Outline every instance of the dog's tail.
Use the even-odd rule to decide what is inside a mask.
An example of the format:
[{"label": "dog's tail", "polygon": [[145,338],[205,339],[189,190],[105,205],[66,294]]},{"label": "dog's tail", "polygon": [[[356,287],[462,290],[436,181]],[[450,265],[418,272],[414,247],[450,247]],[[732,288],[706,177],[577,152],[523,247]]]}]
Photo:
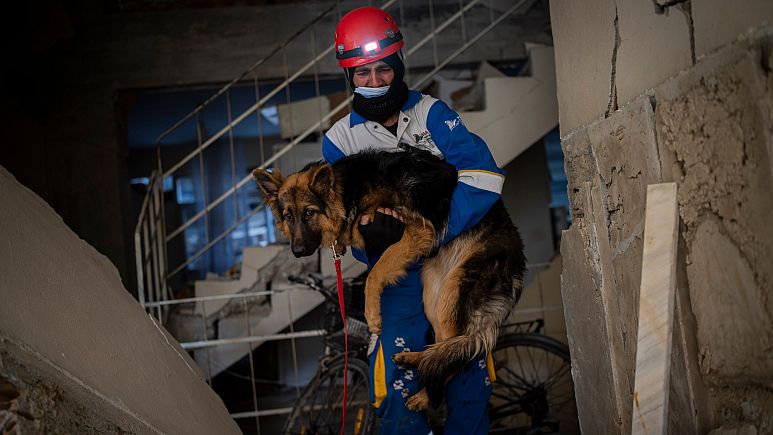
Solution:
[{"label": "dog's tail", "polygon": [[[501,297],[494,301],[490,301],[484,306],[474,311],[471,315],[465,331],[463,334],[435,344],[428,347],[422,354],[418,369],[431,402],[436,405],[442,401],[444,388],[449,378],[461,372],[464,368],[473,358],[491,354],[494,349],[501,324],[509,313],[514,303],[513,298]],[[485,365],[478,369],[485,370]]]}]

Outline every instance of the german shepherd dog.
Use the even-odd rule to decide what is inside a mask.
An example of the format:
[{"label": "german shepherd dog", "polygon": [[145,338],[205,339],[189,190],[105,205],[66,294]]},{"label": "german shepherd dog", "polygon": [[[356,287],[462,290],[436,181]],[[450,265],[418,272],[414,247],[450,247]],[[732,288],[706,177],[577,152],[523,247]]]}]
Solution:
[{"label": "german shepherd dog", "polygon": [[455,167],[427,151],[413,149],[403,152],[367,151],[344,157],[333,164],[314,163],[284,179],[278,171],[254,170],[253,176],[273,212],[277,225],[290,241],[293,254],[297,257],[312,255],[319,247],[331,247],[340,255],[348,245],[364,250],[364,242],[357,225],[361,216],[374,213],[378,207],[392,208],[402,216],[406,225],[402,238],[386,250],[367,276],[365,292],[365,315],[370,331],[377,335],[381,331],[380,298],[383,289],[403,277],[408,266],[426,256],[422,269],[424,310],[434,330],[436,342],[421,352],[402,352],[393,358],[398,365],[417,366],[426,387],[408,400],[407,405],[412,410],[426,409],[429,403],[439,403],[446,382],[476,356],[493,351],[501,324],[520,297],[525,264],[522,241],[501,200],[497,201],[479,223],[444,245],[438,246],[446,230],[451,197],[457,182],[457,171]]}]

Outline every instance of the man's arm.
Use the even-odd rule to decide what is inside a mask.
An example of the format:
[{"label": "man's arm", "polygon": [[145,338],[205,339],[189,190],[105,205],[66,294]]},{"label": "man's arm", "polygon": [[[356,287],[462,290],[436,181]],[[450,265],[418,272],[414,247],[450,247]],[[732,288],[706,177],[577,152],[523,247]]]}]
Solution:
[{"label": "man's arm", "polygon": [[447,161],[457,168],[459,175],[457,186],[452,196],[446,235],[441,243],[446,243],[479,222],[500,197],[504,179],[504,171],[498,168],[485,142],[478,136],[468,131],[458,114],[447,106],[444,102],[437,100],[430,108],[427,118],[427,126],[434,142],[444,155]]},{"label": "man's arm", "polygon": [[322,154],[325,161],[329,164],[331,164],[343,157],[344,157],[344,154],[338,146],[325,134],[323,138],[322,147]]}]

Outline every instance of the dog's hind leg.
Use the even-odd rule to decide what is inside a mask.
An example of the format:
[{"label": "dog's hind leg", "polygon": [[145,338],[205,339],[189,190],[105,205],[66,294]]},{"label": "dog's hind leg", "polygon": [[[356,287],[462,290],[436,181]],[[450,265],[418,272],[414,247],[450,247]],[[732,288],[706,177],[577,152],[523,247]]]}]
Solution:
[{"label": "dog's hind leg", "polygon": [[420,411],[426,410],[428,407],[430,402],[428,394],[426,388],[422,388],[419,392],[409,398],[406,402],[406,407],[410,410],[415,412]]},{"label": "dog's hind leg", "polygon": [[417,366],[419,365],[422,352],[407,352],[403,352],[397,353],[392,356],[392,360],[397,364],[401,366]]},{"label": "dog's hind leg", "polygon": [[420,220],[413,219],[407,223],[403,237],[396,243],[387,248],[369,273],[367,278],[365,292],[365,315],[370,331],[375,334],[381,334],[381,295],[384,288],[388,285],[394,284],[405,275],[406,269],[421,256],[430,252],[434,243],[434,229],[430,224],[423,225]]},{"label": "dog's hind leg", "polygon": [[[425,410],[428,408],[430,401],[426,388],[422,388],[419,392],[410,397],[406,402],[406,407],[412,411],[420,411]],[[392,360],[400,367],[417,367],[421,361],[422,352],[403,352],[393,355]]]}]

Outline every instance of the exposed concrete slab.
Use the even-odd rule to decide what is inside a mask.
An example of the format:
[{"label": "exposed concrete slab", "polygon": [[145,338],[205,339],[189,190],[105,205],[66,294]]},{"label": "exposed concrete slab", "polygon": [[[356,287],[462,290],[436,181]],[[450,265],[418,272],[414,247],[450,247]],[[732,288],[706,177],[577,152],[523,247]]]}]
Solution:
[{"label": "exposed concrete slab", "polygon": [[612,272],[614,276],[615,290],[613,302],[613,310],[619,315],[620,321],[619,325],[621,337],[623,355],[628,367],[632,368],[635,362],[636,340],[636,323],[638,314],[639,292],[641,276],[641,264],[643,244],[643,224],[642,231],[635,234],[622,250],[612,253]]},{"label": "exposed concrete slab", "polygon": [[672,370],[673,369],[670,396],[669,433],[706,433],[711,426],[711,419],[707,389],[703,381],[698,361],[697,323],[692,311],[686,261],[687,251],[686,243],[680,232],[677,262],[677,285],[675,305],[675,325],[673,341]]},{"label": "exposed concrete slab", "polygon": [[561,278],[562,295],[564,302],[569,344],[572,358],[572,372],[575,388],[580,426],[583,433],[615,434],[621,432],[620,416],[616,413],[616,394],[612,376],[612,364],[600,288],[601,277],[593,265],[594,250],[591,246],[595,237],[585,218],[575,220],[569,230],[563,232],[561,250],[563,256],[570,255],[574,258],[583,260],[564,263],[564,269]]},{"label": "exposed concrete slab", "polygon": [[699,297],[692,297],[692,304],[697,320],[701,358],[700,362],[705,378],[715,385],[771,385],[773,379],[773,343],[770,332],[773,328],[773,324],[765,312],[763,296],[755,282],[753,271],[730,239],[723,234],[719,225],[713,218],[703,221],[697,230],[690,248],[690,262],[687,269],[692,294]]},{"label": "exposed concrete slab", "polygon": [[767,24],[773,24],[773,2],[766,0],[747,0],[737,1],[715,0],[692,1],[691,7],[694,26],[695,48],[697,58],[705,55],[735,40],[740,36],[747,33],[750,29]]},{"label": "exposed concrete slab", "polygon": [[[718,218],[722,233],[726,234],[752,268],[757,286],[763,294],[771,294],[773,290],[773,270],[770,266],[770,259],[773,254],[773,229],[768,223],[773,206],[771,164],[768,149],[771,138],[769,128],[770,110],[765,101],[764,77],[758,63],[760,53],[741,48],[730,48],[699,62],[693,73],[673,79],[656,89],[658,136],[664,168],[671,168],[671,176],[679,185],[680,214],[687,227],[686,238],[689,246],[696,231],[706,217]],[[773,298],[763,298],[767,317],[773,317]],[[704,297],[693,292],[693,300]]]},{"label": "exposed concrete slab", "polygon": [[[112,433],[119,434],[142,433],[156,433],[136,419],[123,413],[82,386],[65,376],[37,353],[22,344],[10,340],[0,332],[0,378],[6,386],[11,385],[20,394],[11,404],[11,409],[18,412],[15,420],[18,431],[3,431],[4,434],[51,434]],[[1,411],[7,407],[5,400],[0,400],[0,422],[5,418]],[[5,399],[2,393],[0,399]]]},{"label": "exposed concrete slab", "polygon": [[773,395],[768,388],[736,388],[725,387],[721,388],[712,388],[710,392],[709,401],[714,409],[722,409],[722,418],[715,419],[714,425],[723,428],[734,428],[746,426],[751,426],[757,429],[760,435],[773,433]]},{"label": "exposed concrete slab", "polygon": [[620,43],[617,56],[615,80],[618,104],[623,105],[682,70],[686,69],[692,64],[691,55],[689,22],[687,16],[675,7],[667,8],[663,14],[657,14],[654,6],[651,2],[638,0],[616,0],[619,23]]},{"label": "exposed concrete slab", "polygon": [[654,113],[648,96],[643,96],[613,114],[607,119],[589,127],[588,131],[598,171],[604,184],[604,202],[609,223],[610,242],[613,250],[617,250],[618,246],[641,231],[641,223],[645,209],[647,185],[662,182],[655,132]]},{"label": "exposed concrete slab", "polygon": [[773,210],[771,146],[771,108],[765,74],[763,49],[752,41],[744,41],[722,49],[702,58],[690,72],[668,81],[655,90],[657,131],[664,176],[679,183],[680,214],[685,224],[683,232],[687,245],[690,298],[696,321],[700,368],[705,379],[714,386],[709,392],[710,411],[716,424],[735,421],[751,421],[765,433],[773,431],[773,397],[767,389],[750,386],[758,382],[770,384],[773,307],[770,260],[773,244],[769,216]]},{"label": "exposed concrete slab", "polygon": [[619,306],[629,306],[632,302],[626,299],[618,290],[613,271],[612,254],[610,245],[606,210],[602,204],[601,180],[597,179],[591,188],[585,191],[590,193],[585,202],[591,203],[592,213],[588,218],[593,222],[597,255],[597,266],[601,276],[601,299],[607,332],[607,341],[605,345],[609,347],[612,366],[611,375],[616,394],[614,400],[615,408],[608,411],[618,413],[623,429],[631,426],[631,409],[633,396],[636,337],[625,337],[628,341],[624,341],[623,330],[635,330],[637,316],[635,312],[631,317],[624,318]]},{"label": "exposed concrete slab", "polygon": [[[679,321],[679,308],[676,302],[674,322],[673,337],[671,359],[668,404],[667,433],[677,434],[700,433],[704,432],[696,429],[695,424],[695,419],[691,418],[694,414],[693,407],[691,400],[689,384],[687,381],[687,368],[685,364],[685,351],[679,339],[686,333]],[[677,294],[681,290],[677,290]]]},{"label": "exposed concrete slab", "polygon": [[[618,291],[613,266],[606,209],[602,197],[602,181],[599,177],[591,139],[586,128],[574,133],[562,141],[568,178],[568,189],[574,223],[572,228],[579,225],[582,230],[583,247],[562,244],[562,255],[573,255],[576,262],[570,267],[565,267],[562,276],[562,290],[569,341],[572,352],[581,347],[591,348],[595,351],[572,358],[589,358],[583,361],[577,361],[579,365],[604,363],[607,374],[603,382],[610,390],[603,394],[606,400],[591,405],[578,402],[578,409],[582,430],[588,433],[616,433],[630,426],[630,410],[633,387],[633,370],[635,346],[623,344],[623,330],[635,329],[635,313],[625,319],[619,307],[629,305],[627,298]],[[587,269],[583,273],[590,274],[594,281],[594,298],[583,302],[585,307],[580,309],[569,299],[568,283],[587,278],[575,276],[583,266]],[[591,376],[575,379],[577,397],[584,402],[591,396],[594,402],[601,395],[590,393],[602,381]],[[599,421],[598,412],[615,421],[616,429],[604,426],[605,421]],[[582,328],[590,328],[596,331],[592,338],[582,332]],[[584,309],[592,309],[587,305],[592,303],[593,315],[585,317]]]},{"label": "exposed concrete slab", "polygon": [[643,224],[647,184],[656,183],[661,179],[655,138],[654,115],[649,99],[645,96],[622,108],[607,119],[592,125],[587,130],[593,156],[594,168],[599,177],[598,185],[591,193],[594,221],[597,229],[600,265],[604,279],[603,290],[607,304],[608,325],[615,368],[614,374],[624,418],[623,427],[631,427],[629,422],[636,347],[636,331],[641,263]]},{"label": "exposed concrete slab", "polygon": [[239,433],[222,402],[206,384],[191,359],[161,328],[156,325],[123,287],[116,269],[106,258],[76,236],[41,199],[16,182],[8,172],[0,169],[0,218],[0,244],[3,248],[0,258],[0,294],[4,295],[0,309],[0,333],[38,364],[33,366],[73,397],[83,398],[87,408],[98,402],[100,409],[109,409],[104,418],[127,431],[142,433]]},{"label": "exposed concrete slab", "polygon": [[570,0],[552,0],[550,4],[551,20],[555,50],[557,87],[560,127],[562,137],[602,116],[607,108],[610,96],[612,65],[612,56],[615,45],[615,3],[611,0],[578,1]]},{"label": "exposed concrete slab", "polygon": [[567,189],[570,205],[570,212],[573,220],[584,217],[586,209],[592,205],[585,203],[586,193],[584,192],[585,182],[595,179],[596,170],[596,166],[587,129],[576,132],[567,138],[562,139],[561,143],[564,156],[564,162],[565,172],[567,176]]}]

